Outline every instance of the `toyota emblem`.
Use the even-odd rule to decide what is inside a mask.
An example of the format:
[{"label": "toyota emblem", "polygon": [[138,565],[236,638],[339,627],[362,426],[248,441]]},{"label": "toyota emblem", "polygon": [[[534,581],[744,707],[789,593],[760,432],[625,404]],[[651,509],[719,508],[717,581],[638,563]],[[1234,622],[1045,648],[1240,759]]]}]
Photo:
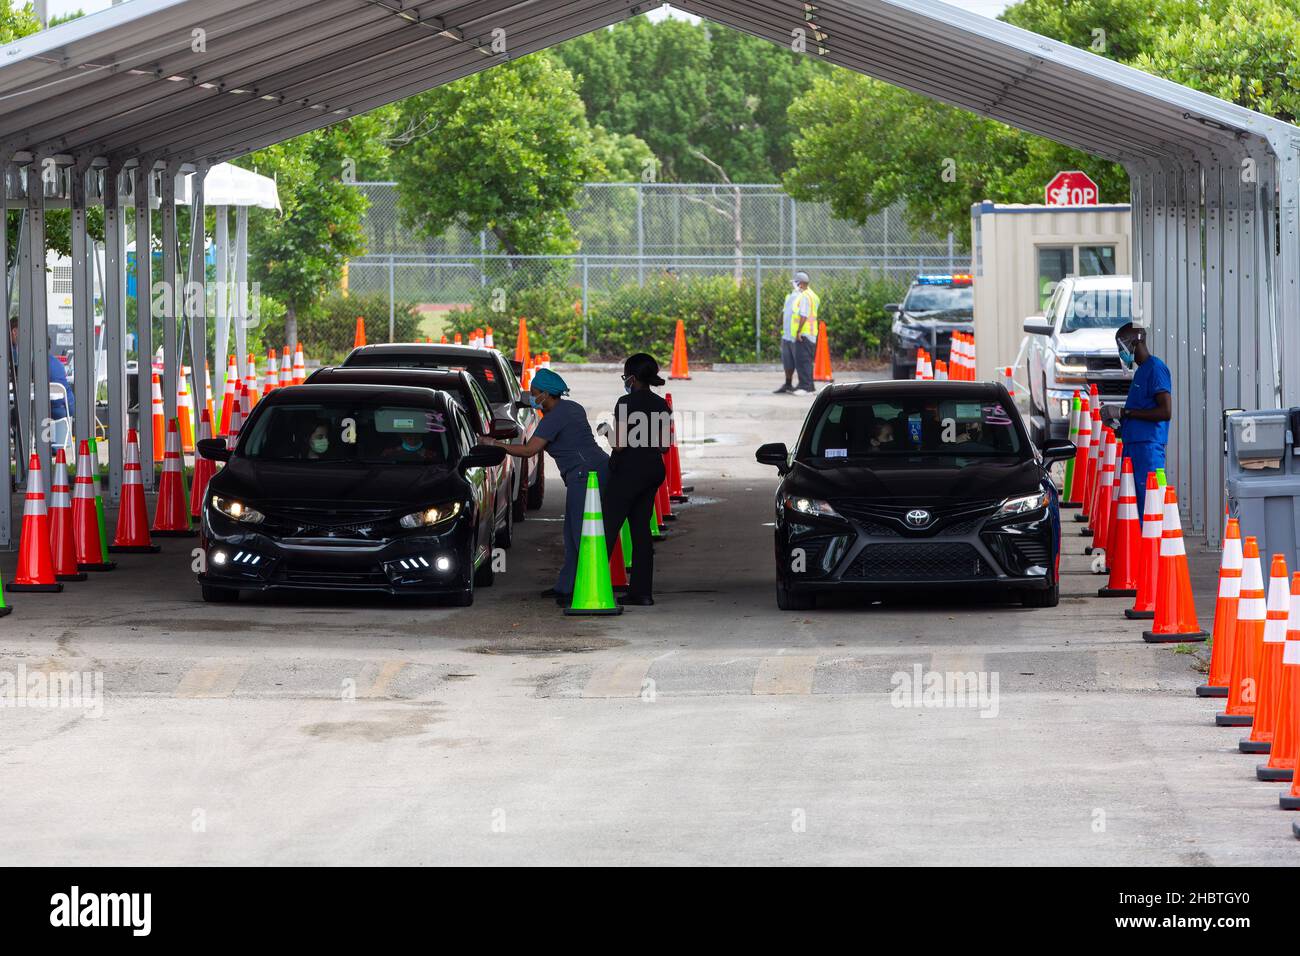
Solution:
[{"label": "toyota emblem", "polygon": [[908,525],[918,528],[922,528],[929,524],[931,520],[931,513],[922,509],[915,509],[906,514],[905,519]]}]

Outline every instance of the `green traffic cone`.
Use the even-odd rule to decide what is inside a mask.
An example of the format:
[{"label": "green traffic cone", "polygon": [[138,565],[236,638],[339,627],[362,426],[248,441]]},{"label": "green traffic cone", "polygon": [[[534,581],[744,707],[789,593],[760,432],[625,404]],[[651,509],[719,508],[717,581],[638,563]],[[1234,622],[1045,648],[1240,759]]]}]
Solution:
[{"label": "green traffic cone", "polygon": [[6,603],[4,598],[2,578],[0,581],[0,617],[10,614],[12,610]]},{"label": "green traffic cone", "polygon": [[660,523],[659,518],[657,500],[652,507],[650,518],[650,527],[653,540],[663,540],[666,536]]},{"label": "green traffic cone", "polygon": [[578,561],[572,605],[563,612],[567,615],[621,615],[623,608],[615,601],[611,581],[608,552],[606,546],[598,476],[594,470],[588,474]]},{"label": "green traffic cone", "polygon": [[101,479],[96,440],[92,435],[88,440],[88,445],[91,457],[92,471],[94,482],[94,489],[97,521],[101,546],[101,562],[106,565],[111,563],[109,557],[105,515],[101,486]]},{"label": "green traffic cone", "polygon": [[632,543],[629,522],[625,519],[620,532],[620,541],[622,554],[625,568],[630,568],[632,564]]},{"label": "green traffic cone", "polygon": [[[1077,394],[1073,397],[1072,413],[1070,419],[1070,425],[1068,439],[1071,443],[1077,444],[1079,436],[1079,421],[1082,404],[1082,398]],[[1063,489],[1063,498],[1068,499],[1072,488],[1075,463],[1073,456],[1068,459],[1065,470]]]},{"label": "green traffic cone", "polygon": [[1158,485],[1162,488],[1166,487],[1167,483],[1167,477],[1164,468],[1158,468],[1156,471]]}]

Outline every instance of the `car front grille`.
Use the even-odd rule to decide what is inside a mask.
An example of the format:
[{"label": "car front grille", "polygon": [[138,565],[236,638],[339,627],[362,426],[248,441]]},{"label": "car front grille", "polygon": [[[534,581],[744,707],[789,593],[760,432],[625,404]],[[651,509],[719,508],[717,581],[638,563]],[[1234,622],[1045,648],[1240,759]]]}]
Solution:
[{"label": "car front grille", "polygon": [[1015,539],[1014,546],[1026,567],[1032,566],[1047,567],[1051,565],[1051,553],[1047,542],[1036,536],[1025,536]]},{"label": "car front grille", "polygon": [[[838,513],[854,522],[868,535],[923,537],[946,536],[964,536],[975,532],[987,517],[1000,506],[1001,500],[965,502],[958,504],[934,505],[903,505],[883,504],[873,499],[838,499],[830,502]],[[921,530],[910,526],[905,521],[907,513],[920,506],[932,514],[931,524]]]},{"label": "car front grille", "polygon": [[993,572],[978,550],[968,543],[907,543],[868,545],[854,560],[844,576],[845,580],[878,581],[976,580],[993,576]]},{"label": "car front grille", "polygon": [[324,569],[287,561],[281,568],[279,577],[284,584],[320,587],[380,587],[387,586],[389,582],[387,575],[376,565],[368,569],[363,568],[351,570]]}]

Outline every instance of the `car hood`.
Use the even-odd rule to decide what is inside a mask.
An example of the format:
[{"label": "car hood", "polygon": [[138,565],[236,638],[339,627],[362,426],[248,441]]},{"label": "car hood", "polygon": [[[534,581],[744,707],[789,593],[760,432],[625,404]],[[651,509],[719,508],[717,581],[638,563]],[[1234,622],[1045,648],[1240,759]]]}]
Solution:
[{"label": "car hood", "polygon": [[969,313],[952,314],[948,313],[930,313],[905,311],[900,313],[908,324],[958,329],[965,331],[973,331],[973,315]]},{"label": "car hood", "polygon": [[1069,332],[1064,332],[1057,336],[1058,351],[1065,353],[1102,353],[1113,357],[1118,355],[1114,329],[1094,329],[1090,328]]},{"label": "car hood", "polygon": [[211,480],[210,489],[215,492],[270,506],[277,504],[305,506],[337,505],[340,509],[420,507],[431,502],[460,499],[469,492],[465,479],[452,466],[375,466],[284,462],[255,462],[235,457]]},{"label": "car hood", "polygon": [[798,462],[785,478],[783,492],[825,500],[852,498],[907,505],[954,504],[985,501],[1034,493],[1040,488],[1041,470],[1036,462],[1007,458],[985,459],[956,459],[945,457],[910,456],[897,459],[815,466]]}]

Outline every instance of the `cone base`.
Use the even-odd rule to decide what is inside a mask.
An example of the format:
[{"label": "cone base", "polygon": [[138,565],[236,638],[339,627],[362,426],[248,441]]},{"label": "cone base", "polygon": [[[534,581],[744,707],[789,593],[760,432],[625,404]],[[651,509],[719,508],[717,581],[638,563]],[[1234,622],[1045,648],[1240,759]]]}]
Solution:
[{"label": "cone base", "polygon": [[0,618],[8,615],[12,612],[12,608],[5,606],[7,607],[0,607]]},{"label": "cone base", "polygon": [[1208,639],[1210,635],[1203,631],[1198,631],[1183,633],[1159,633],[1152,631],[1143,631],[1143,640],[1149,643],[1171,643],[1200,642]]},{"label": "cone base", "polygon": [[1276,768],[1270,767],[1265,764],[1257,765],[1256,774],[1258,780],[1265,782],[1285,782],[1292,781],[1294,776],[1294,770],[1286,768]]},{"label": "cone base", "polygon": [[1142,611],[1129,608],[1125,610],[1124,614],[1127,619],[1134,620],[1149,620],[1154,619],[1154,611]]},{"label": "cone base", "polygon": [[63,585],[58,583],[48,584],[23,584],[13,583],[7,586],[8,591],[20,593],[57,593],[63,591]]},{"label": "cone base", "polygon": [[106,572],[115,570],[117,566],[115,562],[97,562],[93,563],[77,563],[78,571],[101,572]]},{"label": "cone base", "polygon": [[671,522],[677,520],[678,516],[674,514],[661,515],[661,521]]},{"label": "cone base", "polygon": [[1225,727],[1241,727],[1253,725],[1253,715],[1240,715],[1216,714],[1215,721],[1216,726]]},{"label": "cone base", "polygon": [[[1289,794],[1281,794],[1279,797],[1279,803],[1280,809],[1287,810],[1300,810],[1300,797],[1292,796]],[[1297,837],[1300,838],[1300,832],[1297,832]],[[1293,823],[1293,831],[1295,826]]]},{"label": "cone base", "polygon": [[1086,527],[1080,530],[1078,536],[1084,538],[1089,538],[1093,537],[1093,531],[1090,527]]},{"label": "cone base", "polygon": [[623,606],[615,606],[617,607],[606,609],[582,609],[566,608],[563,612],[565,616],[615,616],[623,613]]},{"label": "cone base", "polygon": [[1216,685],[1201,685],[1196,688],[1196,696],[1202,698],[1226,698],[1229,692],[1229,688],[1225,686],[1217,686]]},{"label": "cone base", "polygon": [[689,497],[684,494],[680,495],[670,495],[671,502],[677,504],[689,502]]},{"label": "cone base", "polygon": [[174,537],[181,538],[198,537],[198,532],[194,530],[165,530],[151,529],[151,534],[156,537]]},{"label": "cone base", "polygon": [[1296,839],[1300,840],[1300,821],[1293,821],[1292,827],[1293,835]]},{"label": "cone base", "polygon": [[61,582],[74,582],[87,580],[88,576],[86,573],[79,572],[68,574],[55,574],[55,580]]},{"label": "cone base", "polygon": [[1271,753],[1271,742],[1264,742],[1248,739],[1244,739],[1239,742],[1239,752],[1246,754],[1267,754]]},{"label": "cone base", "polygon": [[1097,593],[1099,597],[1107,598],[1122,597],[1136,597],[1137,592],[1136,589],[1120,588],[1112,588],[1108,586],[1099,589]]},{"label": "cone base", "polygon": [[1060,509],[1064,509],[1071,510],[1080,508],[1083,505],[1079,502],[1070,502],[1066,501],[1059,504]]},{"label": "cone base", "polygon": [[111,545],[107,548],[110,553],[129,554],[159,553],[161,549],[159,545]]},{"label": "cone base", "polygon": [[674,375],[670,373],[669,378],[671,380],[690,380],[691,376],[689,374],[683,375]]},{"label": "cone base", "polygon": [[1081,513],[1072,516],[1074,521],[1080,523],[1085,523],[1088,521],[1088,517]]},{"label": "cone base", "polygon": [[684,485],[682,489],[682,493],[680,497],[684,498],[694,491],[694,485]]}]

